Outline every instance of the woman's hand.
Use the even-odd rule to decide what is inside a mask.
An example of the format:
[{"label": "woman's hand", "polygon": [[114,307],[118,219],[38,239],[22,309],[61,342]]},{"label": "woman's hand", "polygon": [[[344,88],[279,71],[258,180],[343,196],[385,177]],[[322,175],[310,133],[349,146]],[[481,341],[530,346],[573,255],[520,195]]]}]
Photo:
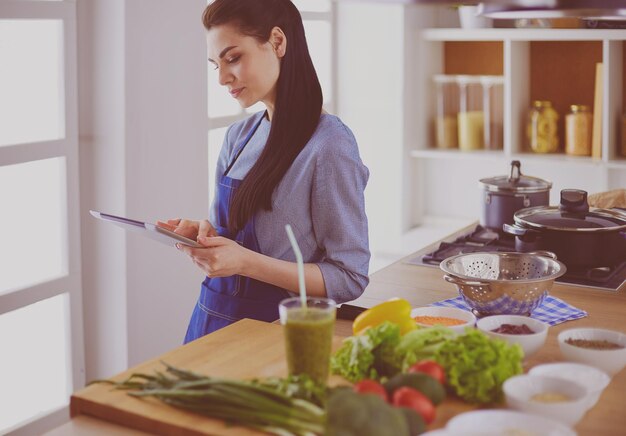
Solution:
[{"label": "woman's hand", "polygon": [[207,220],[195,221],[197,220],[175,219],[171,219],[166,221],[157,221],[157,226],[167,229],[190,239],[195,240],[202,236],[217,236],[217,232],[210,222]]},{"label": "woman's hand", "polygon": [[227,238],[218,236],[210,237],[198,236],[198,242],[205,248],[193,248],[182,244],[178,244],[178,249],[189,255],[195,264],[209,277],[225,277],[238,274],[241,275],[245,272],[247,262],[254,253],[254,252]]}]

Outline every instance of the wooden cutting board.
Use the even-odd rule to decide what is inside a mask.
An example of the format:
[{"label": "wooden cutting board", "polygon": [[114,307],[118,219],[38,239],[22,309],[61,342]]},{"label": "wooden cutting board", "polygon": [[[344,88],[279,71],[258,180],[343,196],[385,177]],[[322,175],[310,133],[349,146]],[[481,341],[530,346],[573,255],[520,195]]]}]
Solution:
[{"label": "wooden cutting board", "polygon": [[[148,373],[164,370],[161,360],[174,366],[211,376],[238,379],[245,379],[278,376],[283,377],[287,375],[287,370],[282,329],[280,325],[245,319],[223,329],[180,347],[154,359],[141,364],[113,377],[112,380],[120,381],[137,372]],[[72,417],[83,414],[155,434],[168,435],[260,435],[264,433],[240,427],[226,426],[223,422],[194,414],[168,406],[152,398],[137,398],[129,396],[125,391],[117,390],[106,384],[95,384],[87,387],[73,394],[70,403],[70,412]],[[333,349],[339,348],[342,338],[334,337]],[[340,377],[331,377],[330,385],[342,383]]]}]

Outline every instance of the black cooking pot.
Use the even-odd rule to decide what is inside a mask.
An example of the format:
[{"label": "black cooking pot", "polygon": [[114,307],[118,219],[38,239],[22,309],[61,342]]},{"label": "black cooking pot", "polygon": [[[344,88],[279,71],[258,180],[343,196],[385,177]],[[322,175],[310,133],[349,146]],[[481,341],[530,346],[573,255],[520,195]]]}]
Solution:
[{"label": "black cooking pot", "polygon": [[510,175],[481,179],[479,184],[483,187],[482,198],[482,210],[480,222],[482,226],[501,232],[504,224],[513,224],[515,212],[523,208],[549,205],[549,193],[552,186],[551,182],[538,178],[521,175],[521,161],[512,161]]},{"label": "black cooking pot", "polygon": [[548,250],[555,253],[559,259],[569,268],[609,267],[626,261],[626,212],[614,209],[589,208],[587,201],[587,192],[579,190],[567,189],[561,191],[561,201],[558,207],[536,207],[519,210],[514,216],[515,224],[502,226],[505,232],[516,236],[516,251]]}]

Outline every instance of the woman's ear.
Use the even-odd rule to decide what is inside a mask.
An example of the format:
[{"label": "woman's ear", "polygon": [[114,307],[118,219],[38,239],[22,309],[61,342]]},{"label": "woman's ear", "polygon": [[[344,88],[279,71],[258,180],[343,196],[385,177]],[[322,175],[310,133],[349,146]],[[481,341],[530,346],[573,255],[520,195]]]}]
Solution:
[{"label": "woman's ear", "polygon": [[287,40],[286,36],[280,27],[275,26],[271,31],[269,41],[278,57],[281,58],[285,56],[287,45]]}]

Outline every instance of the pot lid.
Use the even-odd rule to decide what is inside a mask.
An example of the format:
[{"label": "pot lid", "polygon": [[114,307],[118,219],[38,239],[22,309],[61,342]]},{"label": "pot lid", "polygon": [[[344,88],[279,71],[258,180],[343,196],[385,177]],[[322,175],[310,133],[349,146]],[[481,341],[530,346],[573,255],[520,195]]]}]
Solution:
[{"label": "pot lid", "polygon": [[594,208],[589,208],[587,201],[587,192],[579,190],[561,190],[561,204],[557,206],[541,206],[523,209],[515,213],[514,218],[516,223],[539,229],[564,231],[591,232],[613,231],[626,229],[626,213],[618,210]]},{"label": "pot lid", "polygon": [[552,186],[552,182],[539,178],[522,175],[521,170],[521,165],[520,161],[511,161],[511,171],[509,176],[499,176],[481,179],[480,184],[485,187],[488,191],[495,192],[522,193],[532,193],[548,191]]}]

